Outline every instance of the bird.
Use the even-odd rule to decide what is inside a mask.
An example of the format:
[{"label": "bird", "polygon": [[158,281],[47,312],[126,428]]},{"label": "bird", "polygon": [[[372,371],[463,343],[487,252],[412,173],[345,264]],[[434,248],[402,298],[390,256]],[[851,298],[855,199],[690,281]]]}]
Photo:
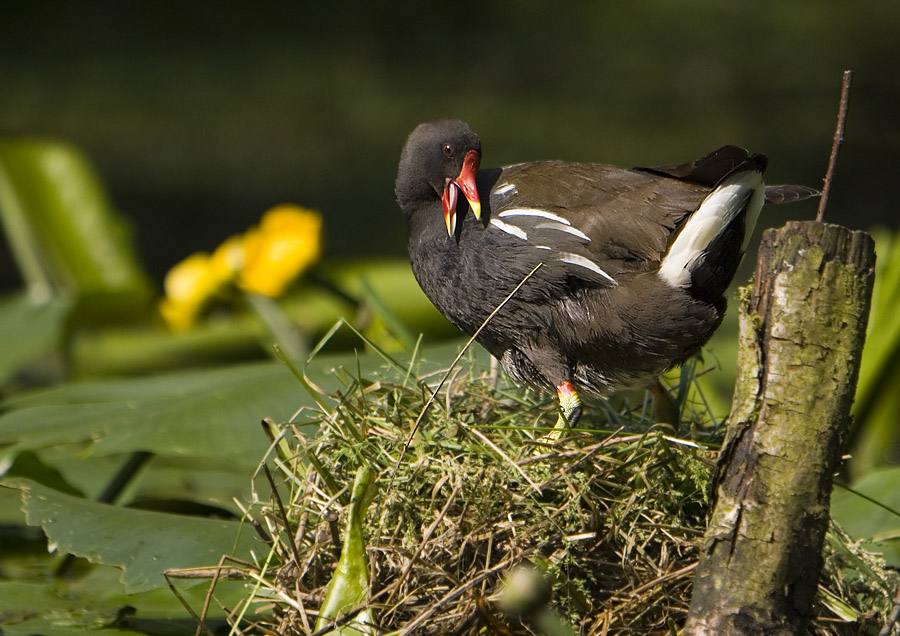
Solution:
[{"label": "bird", "polygon": [[582,412],[582,395],[606,396],[618,390],[652,385],[660,374],[695,355],[719,327],[726,309],[726,291],[733,279],[763,204],[784,203],[816,196],[817,190],[803,186],[765,186],[766,155],[727,145],[692,162],[648,168],[625,169],[603,164],[545,160],[481,169],[482,141],[464,121],[446,118],[421,123],[409,134],[400,155],[394,193],[407,223],[409,258],[414,276],[430,301],[455,326],[478,341],[517,383],[558,396],[560,414],[548,441],[576,424]]}]

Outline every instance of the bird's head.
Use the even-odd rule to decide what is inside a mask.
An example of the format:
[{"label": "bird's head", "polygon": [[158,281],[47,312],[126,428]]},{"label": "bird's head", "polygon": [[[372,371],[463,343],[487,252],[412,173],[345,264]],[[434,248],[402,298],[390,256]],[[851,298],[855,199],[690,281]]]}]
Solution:
[{"label": "bird's head", "polygon": [[437,198],[441,200],[448,234],[454,236],[456,228],[456,214],[460,191],[468,202],[476,218],[480,219],[481,207],[475,179],[480,162],[481,144],[478,138],[468,125],[461,121],[452,119],[437,119],[419,125],[409,136],[401,154],[396,187],[396,193],[401,206],[407,209],[423,202]]}]

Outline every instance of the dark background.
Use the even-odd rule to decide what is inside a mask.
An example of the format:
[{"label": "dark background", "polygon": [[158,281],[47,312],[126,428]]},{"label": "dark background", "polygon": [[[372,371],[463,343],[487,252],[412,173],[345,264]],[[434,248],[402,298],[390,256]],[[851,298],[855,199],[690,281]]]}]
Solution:
[{"label": "dark background", "polygon": [[[367,2],[108,2],[5,2],[0,21],[0,136],[34,135],[61,138],[81,146],[94,160],[118,207],[131,219],[143,261],[155,278],[191,251],[213,249],[223,238],[248,228],[272,204],[288,201],[321,209],[325,217],[328,256],[405,255],[405,228],[392,194],[396,163],[404,138],[417,123],[439,115],[465,118],[483,138],[485,166],[546,158],[604,162],[626,166],[667,164],[692,159],[728,142],[770,155],[768,183],[795,182],[820,187],[832,141],[842,70],[856,70],[847,132],[830,208],[832,220],[864,230],[877,223],[896,225],[894,210],[900,160],[900,73],[900,2],[655,1],[642,2]],[[780,226],[785,218],[812,218],[814,203],[772,209],[760,224]],[[6,246],[0,248],[0,277],[5,287],[18,280]]]}]

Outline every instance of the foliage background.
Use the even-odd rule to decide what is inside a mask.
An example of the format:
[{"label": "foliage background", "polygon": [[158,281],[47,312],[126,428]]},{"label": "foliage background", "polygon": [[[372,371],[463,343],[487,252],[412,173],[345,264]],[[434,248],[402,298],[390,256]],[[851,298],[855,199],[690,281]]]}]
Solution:
[{"label": "foliage background", "polygon": [[[879,267],[891,268],[878,294],[866,357],[877,362],[864,371],[866,412],[881,423],[871,440],[860,489],[897,508],[898,467],[869,472],[899,458],[894,385],[900,381],[900,323],[893,309],[900,300],[900,242],[896,237],[894,166],[900,165],[900,133],[895,114],[900,88],[893,62],[900,57],[900,4],[870,0],[856,3],[725,1],[614,3],[463,2],[459,3],[273,2],[225,5],[205,0],[181,4],[87,0],[7,3],[0,26],[0,140],[28,137],[60,138],[85,152],[135,237],[139,263],[158,289],[166,269],[196,250],[208,250],[257,222],[263,210],[286,200],[323,210],[327,242],[322,275],[382,318],[382,332],[409,344],[421,328],[428,344],[454,333],[428,313],[405,264],[405,230],[392,193],[399,147],[415,124],[437,115],[468,120],[484,140],[486,166],[547,157],[646,166],[688,160],[729,142],[770,154],[769,181],[820,185],[834,125],[841,71],[856,70],[848,129],[830,207],[831,220],[859,229],[888,225],[879,236]],[[66,350],[44,377],[66,377],[66,363],[77,359],[82,376],[109,370],[117,349],[129,351],[128,362],[160,353],[159,327],[143,315],[135,332],[93,331],[88,318],[71,331],[65,302],[35,310],[14,296],[0,300],[0,332],[5,348],[0,426],[0,464],[16,491],[0,488],[0,526],[5,550],[0,557],[0,615],[6,633],[70,633],[72,626],[110,626],[123,606],[138,606],[138,621],[164,616],[163,625],[138,624],[146,633],[194,631],[166,589],[123,596],[117,567],[95,568],[69,586],[46,576],[61,559],[47,556],[44,537],[23,527],[21,506],[46,529],[63,514],[84,518],[81,495],[91,500],[132,452],[156,452],[147,475],[124,494],[123,501],[177,497],[239,514],[232,496],[246,502],[249,475],[265,449],[265,438],[253,427],[263,414],[284,422],[306,397],[289,371],[277,362],[138,378],[88,379],[32,394],[5,383],[51,339]],[[834,502],[855,537],[879,536],[892,561],[899,562],[897,514],[839,490]],[[64,523],[69,535],[50,537],[60,548],[122,566],[119,540],[96,538],[122,510],[98,510],[97,525]],[[328,327],[311,313],[355,318],[354,304],[301,286],[295,293],[293,318],[309,336]],[[381,360],[350,353],[317,361],[318,379],[337,366],[377,379]],[[123,532],[147,541],[176,524],[169,509],[162,517],[122,517]],[[727,372],[709,374],[709,399],[719,417],[726,412],[731,379]],[[0,241],[0,290],[19,290],[22,283],[6,241]],[[734,325],[726,323],[712,347],[723,368],[733,367]],[[812,218],[814,203],[777,208],[760,225],[781,226],[783,218]],[[252,331],[247,355],[260,357],[261,330],[239,320],[230,325],[229,339]],[[125,569],[125,584],[147,574],[157,578],[159,566],[151,558]],[[33,622],[14,612],[27,602],[49,607]],[[440,367],[459,350],[455,343],[428,355]],[[187,353],[195,355],[213,341],[188,340]],[[175,525],[185,537],[205,535],[186,522]],[[346,350],[359,340],[335,338]]]},{"label": "foliage background", "polygon": [[[856,70],[848,135],[834,192],[834,220],[863,228],[893,220],[894,166],[900,165],[900,135],[895,106],[900,98],[895,62],[900,56],[900,5],[880,0],[847,3],[701,0],[694,2],[454,2],[279,2],[223,4],[207,0],[185,3],[90,0],[79,2],[15,2],[5,7],[0,32],[0,135],[59,136],[83,148],[97,163],[117,205],[133,219],[141,256],[156,277],[203,242],[210,248],[256,221],[262,209],[288,199],[325,212],[330,256],[404,254],[404,228],[392,196],[396,162],[404,137],[419,122],[439,115],[467,119],[484,140],[486,166],[548,157],[632,165],[657,165],[691,159],[728,142],[770,154],[770,181],[819,185],[827,161],[842,70]],[[8,255],[0,261],[4,283],[16,280]],[[777,213],[811,217],[812,206]]]}]

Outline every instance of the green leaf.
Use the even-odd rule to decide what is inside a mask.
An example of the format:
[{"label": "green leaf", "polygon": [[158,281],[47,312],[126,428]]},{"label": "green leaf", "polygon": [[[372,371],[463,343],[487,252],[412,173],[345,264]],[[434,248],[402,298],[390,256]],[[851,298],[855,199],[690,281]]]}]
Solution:
[{"label": "green leaf", "polygon": [[[193,366],[228,363],[256,358],[272,349],[273,338],[256,313],[245,309],[231,315],[221,316],[199,323],[184,333],[172,333],[145,325],[128,325],[89,330],[78,330],[71,334],[68,360],[76,376],[135,374]],[[335,269],[340,272],[339,282],[325,281],[319,278],[299,283],[277,304],[306,339],[320,338],[342,316],[354,316],[360,311],[355,296],[362,294],[361,279],[365,276],[388,310],[401,317],[412,331],[457,338],[459,332],[441,316],[420,290],[410,271],[408,262],[378,261],[322,266],[330,272]],[[329,350],[347,350],[359,345],[355,335],[344,329],[328,345]],[[372,322],[384,326],[384,321],[376,315]],[[291,354],[294,359],[304,358],[295,351]]]},{"label": "green leaf", "polygon": [[900,429],[897,425],[897,413],[900,408],[900,394],[894,389],[900,381],[900,314],[897,310],[900,299],[900,232],[891,233],[885,230],[872,232],[876,242],[877,257],[874,288],[866,342],[861,363],[856,399],[853,410],[855,422],[850,441],[851,455],[847,469],[854,478],[858,478],[873,470],[900,462]]},{"label": "green leaf", "polygon": [[80,598],[71,599],[62,597],[47,585],[30,582],[10,581],[0,581],[0,622],[3,626],[3,636],[40,634],[44,636],[64,636],[75,631],[89,631],[101,635],[122,633],[117,629],[103,629],[115,622],[119,608],[114,606],[97,606],[88,599]]},{"label": "green leaf", "polygon": [[859,613],[850,606],[828,590],[824,586],[820,585],[817,592],[817,599],[821,602],[837,616],[844,621],[851,623],[859,621]]},{"label": "green leaf", "polygon": [[44,462],[36,453],[29,451],[24,451],[17,456],[6,473],[6,477],[16,477],[27,478],[43,485],[64,493],[76,496],[83,497],[84,493],[68,481],[60,471]]},{"label": "green leaf", "polygon": [[897,486],[900,481],[900,467],[871,472],[852,484],[852,489],[837,488],[832,495],[831,510],[833,517],[844,530],[854,538],[877,542],[870,549],[883,552],[886,560],[891,565],[900,566],[900,539],[887,537],[900,537],[900,490]]},{"label": "green leaf", "polygon": [[[82,631],[101,635],[142,633],[155,636],[173,636],[194,633],[196,625],[181,603],[169,589],[158,588],[136,594],[125,594],[119,581],[121,570],[114,567],[99,566],[73,580],[63,580],[50,577],[43,581],[0,581],[0,620],[4,636],[23,636],[37,634],[44,636],[63,636]],[[216,598],[228,607],[233,607],[247,594],[241,584],[225,582],[216,585]],[[182,597],[198,612],[202,608],[207,591],[206,586],[187,588],[178,583]],[[214,629],[224,624],[224,611],[214,602],[209,609],[207,624]]]},{"label": "green leaf", "polygon": [[[111,379],[79,382],[15,397],[5,403],[7,412],[0,417],[0,466],[7,465],[18,452],[68,445],[83,455],[106,455],[139,451],[149,451],[164,456],[209,458],[255,466],[266,451],[267,441],[260,428],[262,417],[270,417],[277,422],[286,422],[301,407],[316,407],[313,398],[281,363],[270,362],[164,374],[141,378]],[[343,367],[356,377],[358,368],[368,381],[403,381],[404,370],[387,367],[380,356],[347,354],[338,356],[319,356],[308,365],[307,371],[325,391],[332,391],[342,386],[334,370]],[[424,350],[418,369],[424,371],[446,366],[460,348],[457,342]],[[487,354],[479,348],[480,362],[486,366]]]},{"label": "green leaf", "polygon": [[309,345],[303,335],[291,321],[281,305],[274,299],[262,294],[252,293],[245,293],[244,298],[248,305],[260,319],[265,326],[271,339],[285,352],[290,359],[298,361],[305,360],[309,353]]},{"label": "green leaf", "polygon": [[65,320],[71,304],[61,300],[45,302],[36,302],[27,298],[24,293],[0,299],[0,337],[4,341],[3,354],[0,358],[0,386],[7,384],[15,375],[27,366],[57,351],[61,345]]},{"label": "green leaf", "polygon": [[83,557],[93,563],[113,565],[123,569],[122,581],[127,592],[134,593],[167,585],[162,575],[165,569],[215,566],[225,553],[247,559],[252,549],[262,546],[256,537],[239,523],[130,509],[94,502],[61,493],[26,479],[9,479],[3,485],[21,490],[23,506],[28,524],[42,527],[50,541],[62,552]]},{"label": "green leaf", "polygon": [[102,184],[89,160],[76,148],[56,141],[33,139],[0,140],[0,216],[14,254],[33,297],[46,299],[73,296],[79,299],[78,311],[91,318],[132,317],[144,316],[152,293],[149,281],[138,262],[125,226],[113,210]]},{"label": "green leaf", "polygon": [[[369,589],[366,549],[363,533],[363,524],[368,508],[377,492],[374,483],[376,472],[368,466],[362,466],[358,469],[353,486],[351,499],[347,515],[347,526],[343,539],[342,551],[320,611],[315,627],[317,631],[325,628],[328,624],[361,605],[366,601]],[[327,633],[330,635],[357,636],[371,632],[371,616],[366,608],[346,623]]]},{"label": "green leaf", "polygon": [[207,370],[171,373],[151,377],[92,381],[75,383],[18,397],[6,404],[11,411],[0,417],[0,444],[9,445],[4,451],[7,456],[26,449],[37,449],[65,444],[84,444],[87,453],[110,454],[142,450],[170,456],[206,457],[238,462],[254,467],[266,450],[267,442],[258,424],[265,415],[284,422],[301,406],[312,402],[290,373],[278,363],[264,363]]},{"label": "green leaf", "polygon": [[373,307],[382,318],[393,316],[402,317],[402,323],[409,332],[416,333],[421,332],[444,337],[456,337],[459,332],[434,307],[424,294],[413,276],[407,259],[369,259],[362,261],[327,262],[318,267],[316,271],[320,277],[352,298],[370,300],[377,298],[380,307]]},{"label": "green leaf", "polygon": [[381,296],[373,287],[365,276],[361,276],[360,280],[363,297],[373,313],[375,318],[383,323],[394,337],[401,343],[406,350],[412,350],[416,342],[416,337],[399,316],[395,313]]}]

